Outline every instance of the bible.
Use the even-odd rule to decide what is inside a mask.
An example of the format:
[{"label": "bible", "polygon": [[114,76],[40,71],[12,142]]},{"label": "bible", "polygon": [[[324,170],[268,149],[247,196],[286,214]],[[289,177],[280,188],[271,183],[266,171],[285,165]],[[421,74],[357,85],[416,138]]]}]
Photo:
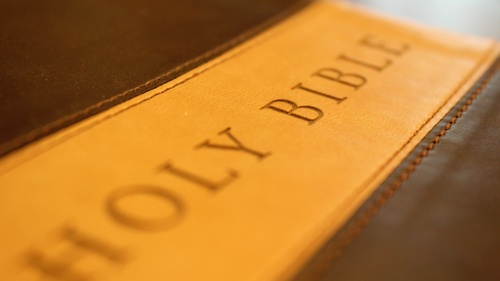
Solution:
[{"label": "bible", "polygon": [[[150,0],[139,3],[84,1],[68,3],[2,3],[2,78],[3,82],[0,157],[0,219],[3,237],[0,255],[0,280],[63,280],[67,281],[120,280],[315,280],[340,277],[364,255],[365,242],[381,235],[414,249],[412,256],[433,256],[383,224],[378,230],[376,218],[392,218],[383,212],[387,201],[394,202],[403,185],[428,186],[433,176],[441,180],[446,175],[475,186],[498,186],[498,161],[484,163],[490,177],[475,178],[449,169],[462,152],[437,150],[449,140],[466,138],[467,129],[455,129],[468,118],[477,129],[477,120],[466,115],[494,111],[480,99],[493,99],[497,90],[499,45],[495,40],[452,33],[387,17],[347,2],[303,1],[186,1],[179,3]],[[462,201],[452,203],[454,183],[445,184],[432,192],[449,191],[442,201],[425,201],[419,208],[445,223],[460,223],[449,210],[458,210]],[[421,235],[415,240],[443,241],[438,231],[424,223],[413,232]],[[481,211],[485,218],[495,219],[495,206]],[[386,255],[398,258],[397,248]],[[458,253],[450,259],[475,253]],[[404,228],[413,222],[406,216]],[[389,272],[404,272],[404,267]],[[475,214],[472,207],[465,214]]]}]

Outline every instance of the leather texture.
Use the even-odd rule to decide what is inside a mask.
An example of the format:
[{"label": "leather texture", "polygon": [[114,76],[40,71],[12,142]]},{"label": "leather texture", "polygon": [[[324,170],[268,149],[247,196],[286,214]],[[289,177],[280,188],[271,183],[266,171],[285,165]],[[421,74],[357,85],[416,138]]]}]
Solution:
[{"label": "leather texture", "polygon": [[[500,276],[500,242],[498,238],[500,234],[500,152],[498,145],[500,131],[496,125],[500,121],[500,117],[497,113],[500,108],[500,77],[497,63],[428,135],[365,203],[344,227],[329,242],[297,279],[304,280],[498,280]],[[471,99],[473,103],[465,108]]]},{"label": "leather texture", "polygon": [[0,103],[0,156],[30,142],[147,91],[170,80],[220,54],[259,31],[304,2],[300,0],[278,0],[236,1],[216,0],[162,1],[157,0],[135,1],[57,1],[7,0],[0,3]]},{"label": "leather texture", "polygon": [[[297,1],[252,1],[245,4],[232,1],[181,1],[174,6],[162,1],[133,3],[119,2],[105,4],[98,2],[48,2],[44,5],[27,1],[2,1],[0,12],[0,40],[6,44],[0,45],[1,83],[0,155],[5,154],[34,140],[144,92],[174,78],[230,48],[262,29],[265,23],[282,15],[280,11],[292,9]],[[313,279],[328,280],[495,280],[499,279],[500,195],[500,152],[498,146],[500,135],[498,111],[500,107],[500,79],[497,73],[488,85],[433,148],[395,194],[373,217],[357,238],[334,249],[340,253],[328,271],[323,271]],[[482,84],[484,79],[450,112],[395,171],[338,235],[342,235],[353,221],[377,199],[430,144]],[[210,31],[205,28],[208,24],[213,27]],[[89,9],[98,5],[99,10]]]},{"label": "leather texture", "polygon": [[[500,280],[500,187],[500,128],[495,124],[500,124],[500,75],[497,74],[491,83],[442,139],[402,185],[400,190],[375,216],[358,238],[347,248],[324,280]],[[450,118],[446,118],[437,128],[442,128]],[[457,112],[463,104],[463,101],[451,113]],[[416,150],[426,149],[421,146]]]},{"label": "leather texture", "polygon": [[[5,226],[1,231],[6,238],[1,246],[0,261],[10,261],[10,257],[25,253],[31,263],[0,270],[0,280],[38,280],[40,275],[53,279],[61,274],[84,275],[95,268],[80,268],[80,261],[67,261],[58,249],[62,241],[50,235],[68,228],[66,221],[74,222],[79,232],[98,238],[92,242],[112,248],[130,246],[125,256],[133,256],[133,262],[122,261],[119,272],[103,272],[114,267],[113,263],[98,263],[104,269],[94,280],[285,280],[354,212],[379,183],[376,177],[384,178],[464,94],[498,53],[497,45],[489,40],[476,40],[406,25],[369,14],[350,5],[316,3],[256,37],[170,82],[73,126],[4,159],[11,160],[20,155],[26,157],[0,173],[0,222]],[[363,78],[338,82],[312,74],[331,67],[346,73],[358,73]],[[386,69],[381,71],[340,59],[341,54],[357,56]],[[271,105],[290,111],[289,103],[281,104],[284,99],[302,106],[293,116],[267,107]],[[134,194],[155,196],[138,197],[134,204],[117,207],[122,197]],[[447,70],[448,76],[441,77],[439,86],[431,87],[434,79]],[[80,252],[84,257],[98,259],[101,255]],[[293,89],[299,82],[313,90]],[[359,90],[351,85],[359,82],[366,82]],[[361,43],[368,32],[371,44]],[[432,60],[435,65],[421,64],[423,60]],[[345,99],[340,105],[334,94]]]},{"label": "leather texture", "polygon": [[[468,95],[464,97],[387,179],[349,222],[329,242],[297,279],[326,281],[335,280],[500,280],[500,155],[500,114],[500,79],[498,61]],[[500,11],[500,3],[496,1],[444,1],[441,5],[433,1],[409,1],[404,3],[386,0],[374,2],[356,1],[376,9],[467,33],[486,35],[495,38],[500,38],[497,15]],[[395,182],[401,182],[396,191],[387,192]],[[467,106],[472,94],[480,92]],[[450,126],[450,121],[454,124],[443,134],[443,128]],[[379,210],[366,215],[370,208]],[[493,77],[488,77],[491,73],[497,69]],[[481,91],[481,84],[486,84],[485,88]]]}]

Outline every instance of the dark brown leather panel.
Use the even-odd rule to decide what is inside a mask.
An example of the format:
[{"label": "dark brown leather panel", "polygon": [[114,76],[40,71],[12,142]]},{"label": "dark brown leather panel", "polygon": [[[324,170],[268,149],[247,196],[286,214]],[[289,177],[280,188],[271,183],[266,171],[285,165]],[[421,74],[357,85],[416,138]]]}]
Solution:
[{"label": "dark brown leather panel", "polygon": [[232,47],[305,2],[301,0],[202,0],[168,1],[153,0],[131,1],[124,0],[102,1],[88,0],[60,1],[7,0],[0,3],[0,156],[31,141],[142,93],[172,79]]},{"label": "dark brown leather panel", "polygon": [[485,80],[480,81],[449,113],[380,187],[341,231],[334,237],[303,274],[300,280],[314,280],[312,272],[321,272],[315,280],[500,280],[500,182],[500,114],[500,74],[497,70],[489,84],[446,133],[409,176],[394,194],[371,218],[370,222],[359,232],[367,213],[410,165],[457,114]]}]

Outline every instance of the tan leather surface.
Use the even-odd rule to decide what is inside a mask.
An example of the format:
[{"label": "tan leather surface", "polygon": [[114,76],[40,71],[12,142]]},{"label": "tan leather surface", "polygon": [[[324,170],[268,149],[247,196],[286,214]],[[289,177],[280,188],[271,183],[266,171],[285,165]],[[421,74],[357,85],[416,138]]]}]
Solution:
[{"label": "tan leather surface", "polygon": [[121,0],[104,1],[85,0],[61,1],[5,0],[0,2],[0,156],[29,143],[152,89],[200,65],[249,38],[306,3],[300,0],[187,0],[183,1],[143,0],[139,1]]},{"label": "tan leather surface", "polygon": [[[500,280],[500,242],[498,238],[500,234],[500,152],[498,146],[500,138],[498,127],[500,120],[498,112],[500,108],[500,77],[498,73],[492,82],[440,141],[436,146],[402,185],[400,191],[384,206],[358,238],[346,249],[333,268],[322,280]],[[463,104],[459,102],[460,106],[453,110],[452,114],[456,113]],[[451,117],[440,124],[441,129]]]},{"label": "tan leather surface", "polygon": [[1,279],[35,280],[41,275],[77,280],[87,280],[87,274],[97,280],[271,280],[288,278],[335,232],[389,173],[480,77],[498,54],[498,46],[492,41],[452,35],[425,28],[391,22],[349,6],[319,3],[309,7],[266,33],[158,88],[3,158],[0,164],[0,218],[5,238],[0,255]]},{"label": "tan leather surface", "polygon": [[[341,230],[330,241],[303,272],[300,280],[476,280],[500,280],[500,219],[500,132],[499,128],[500,90],[499,60],[471,91],[447,114],[365,203]],[[500,1],[491,0],[395,1],[391,0],[371,1],[357,0],[357,2],[392,15],[415,20],[465,33],[486,35],[493,38],[500,38],[499,24]],[[440,142],[434,143],[437,137]]]},{"label": "tan leather surface", "polygon": [[499,61],[492,67],[450,111],[381,185],[347,222],[315,256],[294,280],[497,280],[500,276],[499,242],[497,238],[500,234],[499,215],[500,152],[498,145],[500,132],[495,125],[499,122],[497,112],[500,105]]}]

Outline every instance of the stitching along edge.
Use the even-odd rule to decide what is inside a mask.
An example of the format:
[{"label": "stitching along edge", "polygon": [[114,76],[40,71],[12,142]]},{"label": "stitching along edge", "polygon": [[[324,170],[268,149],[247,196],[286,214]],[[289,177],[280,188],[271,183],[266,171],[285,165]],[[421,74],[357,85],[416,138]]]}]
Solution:
[{"label": "stitching along edge", "polygon": [[192,69],[209,60],[221,54],[258,35],[263,32],[268,28],[286,19],[286,18],[312,2],[312,0],[298,0],[288,7],[235,37],[230,39],[224,43],[192,59],[181,64],[159,76],[136,87],[123,92],[73,113],[62,117],[54,121],[29,132],[25,134],[0,144],[0,158],[28,144],[49,134],[69,126],[76,122],[92,116],[103,111],[96,111],[105,106],[110,106],[104,109],[107,109],[120,103],[113,103],[117,100],[125,101],[144,93],[172,80]]},{"label": "stitching along edge", "polygon": [[421,164],[423,159],[427,157],[430,151],[434,149],[435,147],[446,134],[474,101],[483,91],[500,69],[500,60],[497,60],[487,73],[483,80],[458,109],[458,110],[435,137],[431,139],[429,144],[411,161],[407,167],[403,169],[387,188],[380,193],[361,213],[355,216],[355,220],[347,223],[344,230],[340,230],[338,238],[330,241],[320,253],[317,258],[313,258],[313,262],[306,266],[307,269],[298,274],[294,280],[318,280],[331,266],[340,256],[347,247],[352,243],[354,239],[360,235],[364,228],[376,214],[402,185],[415,170],[417,166]]}]

